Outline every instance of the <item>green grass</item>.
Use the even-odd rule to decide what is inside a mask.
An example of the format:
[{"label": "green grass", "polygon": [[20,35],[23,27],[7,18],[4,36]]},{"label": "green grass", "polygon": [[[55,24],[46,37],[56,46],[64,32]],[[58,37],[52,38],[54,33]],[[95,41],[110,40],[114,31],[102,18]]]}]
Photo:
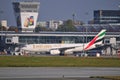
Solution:
[{"label": "green grass", "polygon": [[93,58],[85,57],[87,58],[75,57],[64,57],[56,56],[58,57],[54,56],[47,57],[33,56],[0,56],[0,67],[120,67],[120,58]]}]

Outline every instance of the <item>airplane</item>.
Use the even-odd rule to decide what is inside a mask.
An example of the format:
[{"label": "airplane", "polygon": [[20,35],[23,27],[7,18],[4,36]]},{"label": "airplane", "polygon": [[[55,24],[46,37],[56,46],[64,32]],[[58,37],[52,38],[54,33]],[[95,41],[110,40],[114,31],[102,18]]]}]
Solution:
[{"label": "airplane", "polygon": [[73,54],[73,52],[87,51],[92,49],[96,48],[96,45],[102,45],[102,42],[104,38],[106,31],[105,29],[101,30],[90,42],[86,43],[78,43],[72,44],[74,43],[70,44],[61,44],[63,43],[59,44],[27,44],[23,47],[20,49],[21,54],[23,55],[24,53],[35,52],[42,52],[40,53],[45,52],[47,53],[48,52],[52,55],[60,55],[61,53],[64,54]]}]

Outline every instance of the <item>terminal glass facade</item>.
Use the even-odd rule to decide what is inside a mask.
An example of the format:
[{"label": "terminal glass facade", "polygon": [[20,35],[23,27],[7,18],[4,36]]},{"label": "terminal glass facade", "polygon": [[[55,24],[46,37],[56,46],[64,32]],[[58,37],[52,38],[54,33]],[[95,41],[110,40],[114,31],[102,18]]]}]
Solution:
[{"label": "terminal glass facade", "polygon": [[86,37],[80,36],[82,37],[78,36],[19,36],[19,43],[26,44],[61,44],[59,43],[63,44],[76,43],[85,43],[90,41],[93,37],[90,37],[86,39]]}]

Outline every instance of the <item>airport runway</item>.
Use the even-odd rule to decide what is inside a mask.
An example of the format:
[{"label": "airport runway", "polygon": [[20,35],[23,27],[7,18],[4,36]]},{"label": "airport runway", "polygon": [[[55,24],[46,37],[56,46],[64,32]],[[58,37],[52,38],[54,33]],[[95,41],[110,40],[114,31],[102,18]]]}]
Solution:
[{"label": "airport runway", "polygon": [[[79,78],[77,77],[82,78],[87,78],[91,76],[120,76],[120,68],[109,68],[105,67],[107,68],[93,67],[5,67],[5,68],[3,67],[1,68],[0,69],[0,80],[3,79],[7,79],[11,80],[18,79],[16,80],[21,79],[30,79],[28,80],[37,79],[42,80],[42,78],[46,78],[44,80],[49,78],[49,80],[52,80],[50,79],[55,80],[53,79],[52,78]],[[56,79],[58,80],[60,79]],[[66,80],[68,79],[64,79]]]}]

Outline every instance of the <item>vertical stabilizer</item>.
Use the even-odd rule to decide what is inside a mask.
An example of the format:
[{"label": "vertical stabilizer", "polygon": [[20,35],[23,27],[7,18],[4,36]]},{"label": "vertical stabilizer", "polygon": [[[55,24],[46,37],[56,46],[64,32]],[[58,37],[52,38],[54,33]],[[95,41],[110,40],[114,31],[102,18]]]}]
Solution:
[{"label": "vertical stabilizer", "polygon": [[97,44],[102,44],[102,41],[104,38],[106,31],[105,29],[101,30],[90,42],[86,45],[85,50],[86,50],[90,49],[92,45]]}]

